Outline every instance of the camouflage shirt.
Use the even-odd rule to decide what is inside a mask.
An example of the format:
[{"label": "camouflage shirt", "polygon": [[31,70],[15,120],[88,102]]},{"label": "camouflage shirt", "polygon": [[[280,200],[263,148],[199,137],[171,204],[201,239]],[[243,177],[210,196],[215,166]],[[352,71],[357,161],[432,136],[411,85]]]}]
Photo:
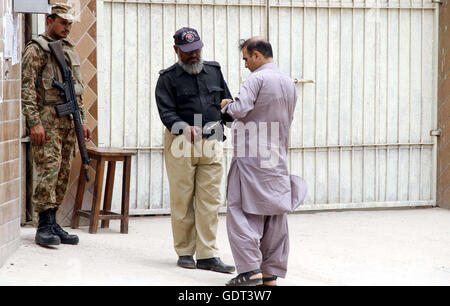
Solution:
[{"label": "camouflage shirt", "polygon": [[[41,95],[43,94],[39,87],[42,82],[42,72],[48,61],[48,54],[36,42],[32,41],[26,46],[22,60],[22,114],[26,117],[29,127],[32,127],[41,123],[43,114],[42,113],[45,104],[50,104],[48,103],[44,103],[45,97]],[[85,118],[82,100],[80,97],[78,101],[80,112],[83,123],[85,122]],[[64,48],[74,48],[66,40],[62,40]],[[46,34],[40,35],[50,41],[55,41]],[[57,122],[54,124],[58,126]],[[71,68],[71,65],[67,65]],[[62,119],[61,122],[65,122]]]}]

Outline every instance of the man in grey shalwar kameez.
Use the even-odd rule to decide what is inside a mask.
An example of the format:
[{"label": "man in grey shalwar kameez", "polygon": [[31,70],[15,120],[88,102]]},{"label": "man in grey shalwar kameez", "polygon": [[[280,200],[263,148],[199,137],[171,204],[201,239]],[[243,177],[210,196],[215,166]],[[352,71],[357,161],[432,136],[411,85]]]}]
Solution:
[{"label": "man in grey shalwar kameez", "polygon": [[246,67],[252,72],[241,88],[234,101],[226,100],[222,101],[222,112],[227,113],[236,119],[233,124],[234,156],[231,163],[228,179],[227,231],[237,271],[239,275],[228,282],[227,285],[276,285],[276,278],[286,276],[289,248],[289,241],[287,219],[287,212],[293,211],[304,199],[306,192],[306,183],[298,176],[289,175],[286,157],[289,143],[289,133],[296,103],[296,92],[293,80],[280,71],[272,60],[272,51],[270,43],[259,37],[254,37],[241,44],[241,48]]}]

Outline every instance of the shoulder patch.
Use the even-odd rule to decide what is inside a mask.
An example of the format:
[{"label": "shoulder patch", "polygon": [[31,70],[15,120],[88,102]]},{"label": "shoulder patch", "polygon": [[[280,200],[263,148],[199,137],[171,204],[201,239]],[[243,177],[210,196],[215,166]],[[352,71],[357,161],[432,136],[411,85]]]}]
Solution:
[{"label": "shoulder patch", "polygon": [[215,61],[204,61],[204,64],[218,67],[220,68],[221,67],[219,63]]},{"label": "shoulder patch", "polygon": [[165,73],[174,69],[175,69],[175,67],[177,66],[173,65],[168,68],[160,70],[159,73],[161,75]]}]

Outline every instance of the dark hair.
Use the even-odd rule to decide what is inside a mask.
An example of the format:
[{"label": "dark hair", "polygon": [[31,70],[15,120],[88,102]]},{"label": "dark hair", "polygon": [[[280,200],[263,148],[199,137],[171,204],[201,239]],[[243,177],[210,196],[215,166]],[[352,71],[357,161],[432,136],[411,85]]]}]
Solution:
[{"label": "dark hair", "polygon": [[271,44],[267,41],[261,39],[249,38],[251,39],[243,40],[245,39],[240,40],[240,44],[239,46],[241,51],[245,48],[246,48],[249,55],[252,56],[254,51],[258,51],[259,52],[266,58],[272,58],[273,54]]},{"label": "dark hair", "polygon": [[56,14],[49,14],[48,16],[47,14],[46,21],[49,17],[50,18],[53,20],[57,20],[55,19],[59,16]]}]

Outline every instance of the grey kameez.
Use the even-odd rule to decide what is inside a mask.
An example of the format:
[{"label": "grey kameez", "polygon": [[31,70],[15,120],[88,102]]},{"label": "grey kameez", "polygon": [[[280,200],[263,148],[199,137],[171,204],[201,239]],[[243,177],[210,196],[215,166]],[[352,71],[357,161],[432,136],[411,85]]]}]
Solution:
[{"label": "grey kameez", "polygon": [[222,110],[236,119],[233,125],[234,156],[232,160],[228,177],[228,192],[227,227],[230,243],[238,274],[261,268],[264,272],[282,277],[286,275],[289,243],[286,213],[292,211],[301,204],[306,194],[306,183],[302,178],[288,174],[287,155],[289,140],[289,133],[296,103],[296,91],[292,80],[278,69],[275,63],[269,63],[258,68],[246,80],[235,98],[235,102],[229,104]]}]

